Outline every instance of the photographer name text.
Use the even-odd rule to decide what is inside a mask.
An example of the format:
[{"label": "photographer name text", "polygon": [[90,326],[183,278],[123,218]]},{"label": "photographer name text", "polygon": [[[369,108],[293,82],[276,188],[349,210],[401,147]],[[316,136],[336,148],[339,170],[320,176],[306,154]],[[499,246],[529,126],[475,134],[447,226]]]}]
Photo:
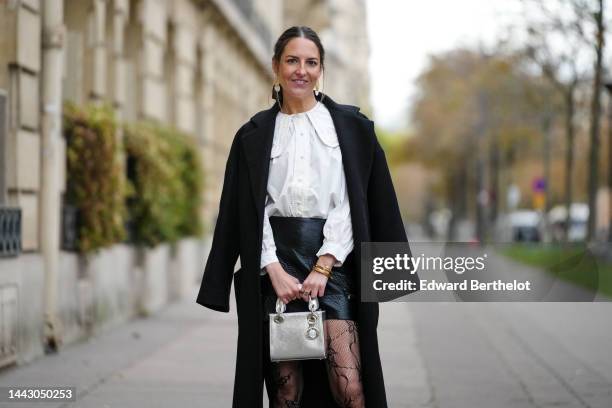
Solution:
[{"label": "photographer name text", "polygon": [[[475,279],[465,280],[458,282],[445,282],[433,280],[427,280],[423,279],[418,282],[418,289],[422,291],[464,291],[468,290],[475,291],[531,291],[531,284],[530,280],[520,281],[515,280],[511,281],[506,281],[498,280],[485,282]],[[406,280],[405,279],[398,282],[384,282],[381,280],[373,280],[373,287],[375,291],[413,291],[417,290],[417,282]]]}]

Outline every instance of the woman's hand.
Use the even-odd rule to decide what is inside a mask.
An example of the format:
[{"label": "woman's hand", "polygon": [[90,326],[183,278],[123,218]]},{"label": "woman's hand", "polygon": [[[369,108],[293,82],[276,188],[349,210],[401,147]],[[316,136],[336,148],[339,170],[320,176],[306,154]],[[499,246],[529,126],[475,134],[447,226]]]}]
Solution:
[{"label": "woman's hand", "polygon": [[300,290],[303,288],[298,279],[292,276],[286,272],[279,262],[275,262],[268,265],[265,268],[271,280],[272,285],[277,296],[283,303],[287,304],[291,301],[300,297]]},{"label": "woman's hand", "polygon": [[[303,283],[303,292],[301,295],[302,300],[309,302],[309,293],[311,298],[324,296],[325,288],[328,278],[319,272],[311,271],[307,278]],[[328,254],[324,254],[318,258],[317,264],[331,269],[336,262],[336,258],[332,255]]]}]

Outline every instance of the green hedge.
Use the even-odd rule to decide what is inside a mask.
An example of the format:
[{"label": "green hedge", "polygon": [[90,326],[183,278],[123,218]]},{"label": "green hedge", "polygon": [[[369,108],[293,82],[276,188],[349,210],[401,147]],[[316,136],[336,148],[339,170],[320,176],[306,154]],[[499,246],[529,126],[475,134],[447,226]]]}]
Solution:
[{"label": "green hedge", "polygon": [[[174,242],[186,236],[201,236],[203,231],[199,210],[202,204],[203,182],[203,171],[197,146],[192,138],[172,128],[151,122],[143,122],[124,126],[124,146],[118,146],[116,139],[118,124],[114,117],[112,108],[106,105],[79,107],[67,101],[64,107],[64,132],[67,143],[67,178],[66,203],[78,208],[78,229],[77,250],[83,254],[127,239],[126,223],[131,227],[130,240],[138,244],[154,246],[162,242]],[[119,162],[123,152],[127,157],[127,178]]]},{"label": "green hedge", "polygon": [[96,106],[78,107],[71,103],[65,103],[63,114],[64,133],[67,145],[67,186],[65,198],[67,204],[74,205],[78,210],[78,234],[77,251],[84,253],[91,252],[103,247],[124,240],[126,235],[124,225],[127,214],[125,200],[127,187],[124,182],[124,176],[116,154],[118,149],[116,138],[117,123],[110,106]]},{"label": "green hedge", "polygon": [[191,138],[172,128],[152,122],[142,122],[125,126],[125,143],[128,160],[128,176],[134,192],[128,202],[128,206],[132,227],[132,239],[135,243],[151,246],[164,242],[174,242],[185,236],[198,236],[202,234],[202,223],[199,215],[203,186],[203,173],[196,144]]}]

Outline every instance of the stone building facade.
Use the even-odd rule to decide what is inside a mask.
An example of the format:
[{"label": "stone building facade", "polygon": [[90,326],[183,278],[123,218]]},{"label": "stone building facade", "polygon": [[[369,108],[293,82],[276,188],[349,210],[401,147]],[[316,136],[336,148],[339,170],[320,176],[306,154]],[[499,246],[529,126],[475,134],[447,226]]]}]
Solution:
[{"label": "stone building facade", "polygon": [[[0,326],[4,328],[0,346],[0,366],[26,362],[52,348],[77,340],[141,314],[153,313],[168,302],[185,295],[199,279],[209,240],[184,239],[175,248],[165,244],[148,251],[120,243],[86,259],[61,249],[62,197],[65,190],[66,145],[61,130],[62,101],[70,100],[79,104],[110,103],[120,121],[129,122],[152,118],[175,126],[198,141],[206,174],[202,217],[210,228],[216,217],[227,153],[236,130],[254,113],[269,106],[272,81],[271,60],[273,42],[287,25],[309,25],[320,31],[329,56],[324,91],[340,102],[360,105],[368,113],[367,41],[365,35],[365,6],[362,0],[311,1],[247,0],[9,0],[0,3]],[[18,241],[7,239],[13,237],[18,227]]]},{"label": "stone building facade", "polygon": [[341,103],[357,105],[367,114],[371,114],[370,95],[370,85],[368,65],[370,49],[367,31],[366,9],[365,0],[294,0],[285,2],[284,21],[286,27],[296,25],[306,25],[312,27],[319,35],[326,50],[326,74],[323,78],[323,91]]}]

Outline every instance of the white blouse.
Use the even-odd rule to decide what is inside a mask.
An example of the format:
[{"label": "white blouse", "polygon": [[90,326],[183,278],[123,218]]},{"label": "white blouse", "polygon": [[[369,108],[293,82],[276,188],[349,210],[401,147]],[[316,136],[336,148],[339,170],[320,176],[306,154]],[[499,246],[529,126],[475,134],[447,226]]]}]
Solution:
[{"label": "white blouse", "polygon": [[353,248],[353,237],[350,210],[339,142],[331,116],[324,104],[318,102],[313,108],[305,112],[294,114],[277,113],[270,162],[264,218],[261,264],[262,275],[266,273],[264,267],[274,262],[278,262],[273,234],[269,220],[269,216],[305,217],[326,218],[323,231],[324,238],[322,246],[316,255],[331,254],[337,259],[335,266],[341,266]]}]

